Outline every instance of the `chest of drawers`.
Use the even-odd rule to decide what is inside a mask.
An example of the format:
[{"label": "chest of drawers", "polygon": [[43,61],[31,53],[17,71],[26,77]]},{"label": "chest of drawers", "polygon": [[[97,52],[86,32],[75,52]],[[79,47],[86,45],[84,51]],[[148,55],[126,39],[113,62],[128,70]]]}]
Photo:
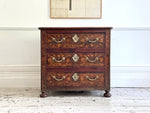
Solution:
[{"label": "chest of drawers", "polygon": [[98,28],[94,28],[90,27],[92,28],[39,28],[41,31],[41,90],[42,94],[39,96],[43,97],[47,96],[46,92],[50,91],[48,90],[55,91],[77,91],[100,90],[105,90],[104,96],[106,97],[110,97],[111,96],[110,91],[110,32],[111,28],[110,27]]}]

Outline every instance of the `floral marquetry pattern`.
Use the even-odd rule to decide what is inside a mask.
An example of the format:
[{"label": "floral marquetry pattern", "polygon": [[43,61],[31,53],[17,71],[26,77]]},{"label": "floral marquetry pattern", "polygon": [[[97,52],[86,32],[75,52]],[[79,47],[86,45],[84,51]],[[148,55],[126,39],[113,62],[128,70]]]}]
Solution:
[{"label": "floral marquetry pattern", "polygon": [[[84,86],[88,87],[86,86],[91,87],[101,87],[105,85],[103,85],[104,83],[104,73],[57,73],[49,72],[47,75],[47,86],[52,87],[50,88],[57,87],[59,86],[60,88],[61,86],[66,87],[86,87]],[[77,79],[72,78],[75,76],[77,76]],[[58,79],[55,79],[56,78]]]},{"label": "floral marquetry pattern", "polygon": [[47,56],[48,61],[47,62],[48,67],[65,67],[70,66],[68,67],[72,66],[76,67],[85,66],[83,67],[87,66],[86,67],[92,66],[90,67],[95,66],[104,66],[104,60],[105,62],[104,55],[103,53],[49,53]]},{"label": "floral marquetry pattern", "polygon": [[48,34],[47,43],[47,48],[104,48],[104,33],[99,33],[93,34],[89,33],[91,34]]},{"label": "floral marquetry pattern", "polygon": [[40,28],[41,30],[41,89],[41,93],[40,97],[46,97],[49,90],[54,91],[80,91],[101,90],[105,90],[104,96],[106,97],[110,97],[111,95],[109,91],[110,91],[110,31],[111,27],[97,28],[93,27],[85,28],[56,28],[52,27],[54,28]]}]

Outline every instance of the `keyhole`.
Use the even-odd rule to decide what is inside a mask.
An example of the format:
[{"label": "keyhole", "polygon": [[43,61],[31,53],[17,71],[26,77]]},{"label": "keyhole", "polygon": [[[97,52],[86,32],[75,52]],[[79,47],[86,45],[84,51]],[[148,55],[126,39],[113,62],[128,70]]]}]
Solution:
[{"label": "keyhole", "polygon": [[72,0],[69,0],[69,10],[72,10]]}]

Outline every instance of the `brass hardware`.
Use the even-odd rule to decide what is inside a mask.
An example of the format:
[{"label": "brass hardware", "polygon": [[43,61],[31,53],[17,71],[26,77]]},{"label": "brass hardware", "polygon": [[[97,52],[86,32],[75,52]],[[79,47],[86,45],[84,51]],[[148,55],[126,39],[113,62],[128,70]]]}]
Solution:
[{"label": "brass hardware", "polygon": [[52,38],[53,41],[57,43],[60,43],[66,40],[65,38],[60,39],[62,40],[57,41],[56,38]]},{"label": "brass hardware", "polygon": [[61,60],[58,60],[54,57],[52,57],[52,61],[53,60],[58,63],[59,63],[65,60],[65,56],[64,58],[63,56]]},{"label": "brass hardware", "polygon": [[76,81],[77,81],[79,77],[77,73],[74,73],[72,76],[73,80]]},{"label": "brass hardware", "polygon": [[86,59],[86,60],[91,63],[95,62],[99,59],[98,58],[97,56],[94,60],[90,60],[87,56]]},{"label": "brass hardware", "polygon": [[77,43],[79,39],[79,38],[76,33],[72,38],[75,44],[76,43]]},{"label": "brass hardware", "polygon": [[74,56],[72,58],[74,62],[77,62],[79,60],[79,56],[76,54],[74,54]]},{"label": "brass hardware", "polygon": [[99,78],[99,76],[96,76],[96,77],[92,79],[88,76],[86,76],[86,79],[90,80],[88,81],[93,81]]},{"label": "brass hardware", "polygon": [[100,39],[98,38],[94,39],[96,40],[91,40],[88,38],[86,38],[86,42],[87,41],[91,43],[95,43]]},{"label": "brass hardware", "polygon": [[65,79],[65,75],[64,77],[63,75],[61,79],[57,79],[56,76],[53,76],[51,77],[57,81],[61,81]]}]

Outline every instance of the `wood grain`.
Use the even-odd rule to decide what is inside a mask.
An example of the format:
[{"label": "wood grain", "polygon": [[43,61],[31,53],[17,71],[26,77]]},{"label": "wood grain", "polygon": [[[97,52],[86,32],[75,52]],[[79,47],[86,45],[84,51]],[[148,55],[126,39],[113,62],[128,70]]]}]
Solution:
[{"label": "wood grain", "polygon": [[[93,33],[95,34],[91,33],[72,33],[74,34],[68,33],[70,34],[63,33],[59,33],[55,34],[51,33],[49,34],[47,34],[47,39],[46,44],[47,42],[47,48],[85,48],[83,49],[88,48],[88,49],[90,48],[94,49],[95,48],[104,48],[104,38],[105,34],[103,33]],[[75,43],[72,38],[73,37],[75,36],[76,34],[79,38],[78,42]],[[94,41],[96,40],[97,37],[98,39],[99,40],[94,43],[91,43],[85,40],[87,39],[87,38],[92,41]],[[53,40],[54,37],[57,41],[61,41],[63,37],[64,38],[66,39],[60,43],[57,43],[54,41]]]},{"label": "wood grain", "polygon": [[[47,67],[65,67],[69,66],[70,68],[70,66],[77,67],[84,67],[82,66],[86,67],[99,66],[104,66],[104,61],[105,61],[104,57],[104,53],[48,53],[47,56]],[[76,54],[79,58],[77,62],[74,61],[72,57]],[[61,62],[57,62],[54,60],[53,59],[53,58],[58,59],[56,60],[60,61],[64,58],[66,59]],[[86,60],[87,56],[91,61],[94,61],[95,60],[95,62],[88,62],[90,61]],[[98,58],[98,60],[97,60],[94,59]]]},{"label": "wood grain", "polygon": [[91,49],[93,48],[85,48],[87,49],[83,48],[73,48],[75,49],[69,48],[58,48],[54,49],[52,48],[50,49],[46,49],[46,52],[49,53],[58,53],[58,52],[62,53],[60,52],[67,53],[65,52],[70,53],[68,52],[75,53],[81,53],[79,52],[84,53],[92,53],[90,52],[97,53],[104,53],[105,51],[103,47],[103,49],[99,48],[94,49],[96,48]]},{"label": "wood grain", "polygon": [[50,67],[48,68],[49,67],[46,68],[47,72],[59,72],[57,71],[62,72],[100,72],[105,71],[105,67],[95,67],[91,66],[93,67],[77,67],[79,68],[75,67],[64,67],[66,68],[58,67]]},{"label": "wood grain", "polygon": [[[41,86],[42,96],[44,97],[46,96],[46,92],[50,90],[65,90],[70,91],[75,90],[79,91],[86,90],[105,90],[105,92],[104,96],[106,97],[110,97],[110,42],[110,31],[111,27],[93,28],[87,27],[89,28],[39,28],[41,31]],[[78,78],[80,78],[77,82],[72,81],[72,77],[70,76],[74,73],[78,73],[80,77]],[[98,75],[98,77],[95,81],[90,81],[85,79],[87,75],[93,80],[96,75]],[[79,37],[79,40],[75,42],[72,38],[76,35]],[[77,61],[73,60],[73,57],[76,53],[79,58]],[[63,79],[62,76],[65,76],[66,81],[62,81],[58,82],[59,80]],[[51,75],[55,76],[58,81],[53,80]],[[87,61],[86,57],[88,57],[89,61]],[[91,41],[87,41],[87,37],[89,40]],[[96,57],[98,57],[98,60],[96,60]],[[55,38],[55,42],[53,38]]]},{"label": "wood grain", "polygon": [[[64,89],[68,89],[72,90],[73,87],[73,89],[76,88],[86,88],[84,89],[89,88],[93,88],[104,87],[104,73],[77,73],[79,77],[77,81],[74,81],[72,77],[74,73],[67,73],[69,72],[63,73],[49,72],[47,75],[47,87],[51,89],[55,89],[56,87],[63,90]],[[58,81],[52,78],[52,76],[56,76],[57,79],[61,79],[63,75],[64,77],[65,75],[65,79],[61,80],[63,81]],[[86,78],[86,76],[88,76],[92,79],[95,79],[96,75],[97,76],[99,77],[95,80],[91,81]]]}]

